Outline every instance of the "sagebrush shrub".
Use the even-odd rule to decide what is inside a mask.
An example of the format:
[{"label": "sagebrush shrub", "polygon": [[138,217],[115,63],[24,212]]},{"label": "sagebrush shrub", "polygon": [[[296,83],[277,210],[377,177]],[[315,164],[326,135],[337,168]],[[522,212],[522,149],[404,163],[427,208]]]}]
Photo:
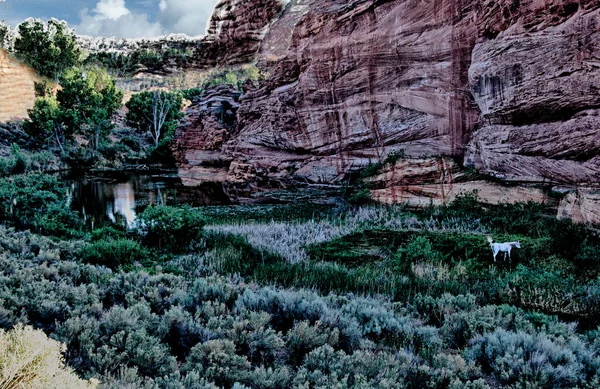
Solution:
[{"label": "sagebrush shrub", "polygon": [[[588,379],[583,361],[584,355],[576,355],[580,353],[589,354],[589,350],[574,350],[574,340],[566,339],[551,340],[543,333],[533,335],[522,332],[510,332],[502,329],[498,329],[494,331],[475,338],[466,352],[467,359],[480,364],[484,370],[488,371],[503,385],[523,384],[528,383],[544,388],[568,388],[584,384]],[[585,359],[592,360],[591,355],[585,355]]]},{"label": "sagebrush shrub", "polygon": [[296,323],[292,329],[287,334],[287,348],[290,361],[295,365],[299,365],[308,352],[326,344],[336,348],[339,341],[339,331],[336,327],[332,329],[324,325],[318,320],[313,326],[307,321],[302,321]]},{"label": "sagebrush shrub", "polygon": [[205,343],[198,344],[192,348],[189,356],[183,368],[185,372],[196,371],[206,378],[214,382],[218,385],[225,385],[230,386],[237,381],[242,381],[247,378],[250,367],[249,361],[244,357],[236,354],[236,348],[234,342],[227,340],[210,340]]}]

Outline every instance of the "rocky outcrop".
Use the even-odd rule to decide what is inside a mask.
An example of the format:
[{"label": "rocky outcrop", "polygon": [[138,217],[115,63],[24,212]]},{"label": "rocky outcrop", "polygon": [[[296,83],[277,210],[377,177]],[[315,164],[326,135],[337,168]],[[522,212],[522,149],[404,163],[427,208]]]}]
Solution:
[{"label": "rocky outcrop", "polygon": [[225,159],[245,166],[246,179],[267,182],[291,179],[311,183],[340,183],[347,179],[349,173],[401,149],[409,159],[372,182],[375,197],[386,202],[398,201],[398,193],[409,193],[419,199],[438,198],[445,201],[458,190],[478,189],[491,202],[508,199],[541,201],[546,198],[538,190],[493,186],[461,177],[461,167],[452,165],[450,178],[431,182],[431,174],[442,156],[451,156],[478,171],[514,183],[568,187],[561,208],[563,214],[580,214],[583,222],[597,205],[594,186],[599,182],[600,108],[600,2],[593,0],[429,0],[299,0],[288,2],[284,12],[273,17],[257,53],[259,67],[268,76],[258,89],[242,94],[234,133],[221,149]]},{"label": "rocky outcrop", "polygon": [[491,27],[495,37],[478,43],[472,51],[473,62],[469,70],[470,89],[481,112],[480,127],[467,148],[466,162],[483,172],[508,180],[539,182],[549,181],[566,184],[586,184],[600,181],[600,92],[600,3],[589,1],[558,1],[549,2],[524,2],[514,16],[510,15],[495,23],[504,28]]},{"label": "rocky outcrop", "polygon": [[576,189],[578,190],[567,189],[567,194],[560,202],[558,212],[558,217],[561,219],[570,219],[576,222],[599,225],[600,223],[600,207],[597,205],[600,204],[600,188],[589,188],[581,187]]},{"label": "rocky outcrop", "polygon": [[226,160],[222,153],[223,146],[231,137],[234,128],[236,124],[236,114],[239,107],[239,99],[241,92],[225,86],[205,92],[196,99],[196,103],[189,108],[180,128],[178,136],[173,147],[174,156],[177,160],[186,162],[180,166],[184,168],[212,165],[222,165],[221,161]]},{"label": "rocky outcrop", "polygon": [[210,21],[207,36],[203,45],[196,50],[195,61],[201,66],[217,66],[250,62],[254,60],[270,24],[283,10],[284,0],[221,0],[217,5]]},{"label": "rocky outcrop", "polygon": [[258,175],[277,179],[286,171],[294,171],[297,179],[315,183],[342,182],[346,174],[401,148],[410,156],[462,155],[468,131],[475,123],[478,113],[469,93],[465,92],[470,49],[475,37],[462,41],[463,32],[446,23],[457,11],[455,3],[431,2],[417,4],[413,1],[378,2],[374,1],[313,1],[291,1],[282,16],[273,22],[264,37],[259,55],[259,64],[264,73],[270,76],[261,88],[245,94],[241,100],[236,135],[223,147],[227,154],[251,164]]},{"label": "rocky outcrop", "polygon": [[[264,87],[244,97],[239,114],[239,134],[228,147],[262,164],[267,160],[275,167],[291,163],[299,165],[295,175],[313,182],[334,182],[343,180],[348,172],[365,166],[368,162],[382,159],[391,152],[404,149],[408,156],[461,155],[468,129],[474,125],[478,113],[464,89],[469,62],[469,43],[462,45],[460,32],[445,22],[454,17],[455,5],[451,2],[429,2],[399,1],[387,2],[365,1],[300,2],[288,6],[287,17],[274,23],[265,38],[260,65],[272,76]],[[280,35],[291,30],[291,39],[282,41]]]},{"label": "rocky outcrop", "polygon": [[476,175],[467,172],[451,158],[435,158],[416,159],[403,159],[393,164],[385,165],[379,173],[364,180],[371,188],[372,197],[377,201],[390,204],[405,203],[412,206],[423,207],[434,205],[441,205],[454,200],[461,194],[475,192],[478,197],[491,204],[522,202],[547,202],[550,198],[539,188],[524,186],[508,186],[486,181]]}]

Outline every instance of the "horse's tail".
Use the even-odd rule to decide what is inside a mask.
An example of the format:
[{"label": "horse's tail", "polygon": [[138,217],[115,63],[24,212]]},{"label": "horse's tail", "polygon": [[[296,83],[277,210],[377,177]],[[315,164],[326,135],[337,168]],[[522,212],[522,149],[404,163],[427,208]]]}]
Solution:
[{"label": "horse's tail", "polygon": [[493,242],[493,238],[491,236],[487,236],[487,239],[490,244],[490,246],[492,246],[494,241]]}]

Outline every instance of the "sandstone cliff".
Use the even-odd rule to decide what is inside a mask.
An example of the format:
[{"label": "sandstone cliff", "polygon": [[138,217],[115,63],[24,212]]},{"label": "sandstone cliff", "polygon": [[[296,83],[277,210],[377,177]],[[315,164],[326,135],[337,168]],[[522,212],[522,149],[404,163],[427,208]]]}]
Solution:
[{"label": "sandstone cliff", "polygon": [[[192,166],[200,173],[204,165],[222,166],[220,175],[233,182],[248,181],[267,185],[292,180],[313,183],[340,183],[348,178],[348,173],[401,149],[407,157],[391,181],[383,174],[374,195],[381,200],[391,202],[401,199],[438,202],[450,200],[458,187],[482,189],[480,193],[490,201],[544,199],[542,192],[533,188],[456,181],[441,168],[448,156],[487,175],[521,184],[561,185],[568,194],[560,209],[571,215],[579,214],[582,221],[599,221],[590,210],[596,196],[590,195],[599,179],[600,109],[600,3],[596,0],[385,0],[291,0],[281,13],[278,5],[259,1],[262,15],[272,18],[250,47],[257,49],[253,56],[269,79],[241,95],[235,109],[235,123],[226,129],[214,115],[194,123],[191,117],[179,131],[181,141],[176,146],[183,169]],[[215,131],[226,130],[227,135],[220,144],[188,139],[184,134],[195,131],[194,139],[209,139]],[[227,19],[238,25],[236,34],[244,35],[245,13]],[[226,0],[220,6],[233,10],[244,1]],[[191,107],[189,116],[198,118],[199,107]],[[431,180],[433,166],[438,178]]]},{"label": "sandstone cliff", "polygon": [[11,57],[6,51],[0,48],[0,122],[4,122],[16,118],[22,118],[27,116],[27,110],[33,107],[34,99],[35,101],[34,83],[38,78],[34,71],[20,62]]}]

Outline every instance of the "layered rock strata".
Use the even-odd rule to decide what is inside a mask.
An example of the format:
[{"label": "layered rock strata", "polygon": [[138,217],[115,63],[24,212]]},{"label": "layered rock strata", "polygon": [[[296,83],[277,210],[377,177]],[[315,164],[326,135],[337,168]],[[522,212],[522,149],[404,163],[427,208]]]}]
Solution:
[{"label": "layered rock strata", "polygon": [[478,43],[471,52],[473,62],[469,70],[470,89],[481,111],[480,125],[468,147],[465,160],[481,171],[508,180],[539,182],[549,181],[565,184],[588,184],[600,181],[600,92],[600,3],[589,1],[555,1],[549,2],[523,2],[519,14],[495,22],[500,27],[490,27],[496,36]]},{"label": "layered rock strata", "polygon": [[[384,173],[373,184],[375,197],[387,203],[414,196],[418,201],[447,201],[458,190],[476,189],[491,202],[509,200],[544,200],[542,193],[525,185],[518,190],[476,181],[457,181],[454,173],[448,182],[429,182],[430,171],[423,164],[437,165],[440,157],[450,156],[483,173],[520,184],[562,185],[573,189],[561,206],[562,212],[589,214],[596,197],[587,195],[585,202],[572,200],[580,186],[591,192],[599,180],[600,104],[600,2],[588,0],[484,0],[387,0],[298,0],[289,2],[283,12],[263,12],[273,16],[256,53],[258,65],[267,78],[258,88],[242,94],[232,135],[221,147],[222,175],[234,181],[240,177],[234,173],[243,164],[246,179],[269,183],[294,179],[310,183],[343,183],[351,172],[403,149],[408,164],[421,174],[408,174],[406,169],[396,164],[393,181]],[[195,129],[185,126],[179,130],[180,135]],[[183,157],[182,165],[191,164]]]}]

